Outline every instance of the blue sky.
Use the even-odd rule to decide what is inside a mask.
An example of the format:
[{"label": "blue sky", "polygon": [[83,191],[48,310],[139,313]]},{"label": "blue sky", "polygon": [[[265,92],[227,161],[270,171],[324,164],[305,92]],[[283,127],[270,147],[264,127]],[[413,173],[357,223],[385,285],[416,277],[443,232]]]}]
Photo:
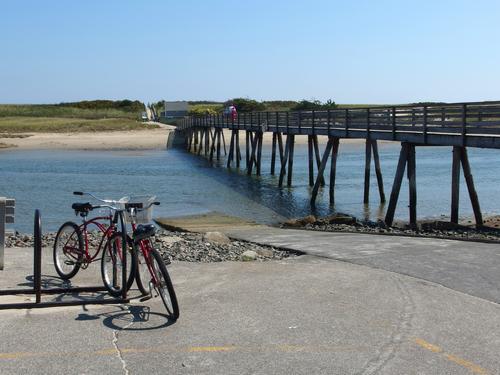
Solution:
[{"label": "blue sky", "polygon": [[420,101],[463,101],[500,100],[500,1],[479,0],[361,1],[311,0],[307,1],[257,0],[249,1],[91,0],[69,1],[57,0],[9,1],[0,1],[0,103],[49,103],[97,98],[155,100],[223,100],[233,97],[248,97],[258,99],[332,99],[339,103],[402,103]]}]

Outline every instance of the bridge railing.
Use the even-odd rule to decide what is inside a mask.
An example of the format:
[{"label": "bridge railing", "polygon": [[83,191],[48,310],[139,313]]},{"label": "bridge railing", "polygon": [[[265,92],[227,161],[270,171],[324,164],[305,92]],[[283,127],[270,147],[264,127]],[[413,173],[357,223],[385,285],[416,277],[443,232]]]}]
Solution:
[{"label": "bridge railing", "polygon": [[473,102],[467,103],[391,106],[382,106],[311,111],[269,112],[259,112],[241,113],[235,118],[222,114],[212,115],[204,117],[186,117],[177,128],[184,129],[195,127],[215,127],[255,131],[261,130],[282,132],[289,134],[311,134],[341,136],[351,138],[365,138],[373,134],[373,138],[399,140],[403,138],[413,136],[413,140],[426,144],[429,136],[449,136],[463,139],[468,136],[485,137],[500,137],[500,102]]}]

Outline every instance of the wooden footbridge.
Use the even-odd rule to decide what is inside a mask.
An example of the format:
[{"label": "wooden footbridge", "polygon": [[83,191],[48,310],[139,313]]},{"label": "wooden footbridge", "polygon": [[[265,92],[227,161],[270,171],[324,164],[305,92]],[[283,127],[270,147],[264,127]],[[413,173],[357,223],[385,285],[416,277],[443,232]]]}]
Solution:
[{"label": "wooden footbridge", "polygon": [[[385,220],[388,225],[392,224],[405,168],[409,182],[409,223],[414,226],[417,220],[417,196],[415,150],[416,146],[453,146],[451,200],[451,222],[458,223],[460,167],[462,167],[474,213],[477,227],[484,224],[467,154],[467,147],[500,148],[500,102],[471,102],[464,103],[398,106],[338,109],[324,111],[264,112],[241,113],[235,118],[221,114],[203,117],[190,117],[183,119],[176,129],[185,135],[185,145],[188,150],[207,157],[212,161],[215,156],[219,161],[222,151],[227,155],[227,166],[239,168],[242,155],[240,144],[240,131],[244,132],[245,159],[247,173],[261,175],[261,165],[263,133],[272,132],[271,174],[275,174],[277,161],[279,157],[279,187],[283,185],[286,176],[287,186],[291,186],[292,182],[295,136],[308,136],[309,184],[313,187],[310,205],[314,206],[319,188],[325,184],[324,172],[330,160],[329,198],[332,205],[335,201],[335,187],[336,169],[340,140],[344,138],[366,139],[364,193],[364,203],[369,203],[370,170],[373,158],[381,202],[386,202],[377,144],[378,140],[401,142],[401,150]],[[317,136],[327,136],[328,140],[321,154]],[[224,129],[230,130],[229,150],[227,153]]]}]

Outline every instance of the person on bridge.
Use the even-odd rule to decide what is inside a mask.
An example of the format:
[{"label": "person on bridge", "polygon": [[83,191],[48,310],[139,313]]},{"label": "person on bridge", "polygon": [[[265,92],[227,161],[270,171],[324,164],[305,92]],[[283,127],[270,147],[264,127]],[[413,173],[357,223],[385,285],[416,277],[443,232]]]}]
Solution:
[{"label": "person on bridge", "polygon": [[229,108],[230,110],[231,119],[234,121],[236,121],[237,117],[237,110],[234,104],[231,104]]}]

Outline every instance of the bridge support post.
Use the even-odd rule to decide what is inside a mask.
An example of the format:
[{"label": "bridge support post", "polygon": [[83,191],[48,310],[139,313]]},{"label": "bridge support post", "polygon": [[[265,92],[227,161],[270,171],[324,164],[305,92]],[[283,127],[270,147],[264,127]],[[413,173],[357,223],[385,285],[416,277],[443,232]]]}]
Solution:
[{"label": "bridge support post", "polygon": [[199,132],[198,149],[197,155],[200,155],[203,147],[203,141],[204,131],[201,129],[199,129],[198,132]]},{"label": "bridge support post", "polygon": [[205,132],[204,140],[205,138],[204,153],[205,157],[209,156],[208,155],[210,144],[210,138],[209,140],[210,134],[210,129],[208,128],[206,128],[204,132]]},{"label": "bridge support post", "polygon": [[210,137],[212,141],[212,143],[210,149],[210,153],[209,160],[212,161],[213,161],[213,158],[216,146],[216,129],[215,127],[212,133],[211,131]]},{"label": "bridge support post", "polygon": [[383,179],[380,164],[380,162],[378,150],[378,145],[376,140],[372,140],[372,148],[376,174],[379,192],[380,197],[380,201],[381,203],[385,203],[386,201],[383,183]]},{"label": "bridge support post", "polygon": [[385,222],[388,226],[392,226],[395,211],[398,199],[402,181],[408,158],[408,151],[409,145],[406,143],[402,143],[402,147],[400,153],[398,164],[391,193],[389,204],[388,208],[386,213]]},{"label": "bridge support post", "polygon": [[295,136],[296,135],[292,134],[291,133],[288,137],[290,138],[289,147],[289,153],[288,170],[287,181],[287,185],[289,188],[292,184],[293,161],[294,154]]},{"label": "bridge support post", "polygon": [[236,167],[238,168],[240,167],[241,155],[239,137],[239,130],[236,130],[235,133],[236,152]]},{"label": "bridge support post", "polygon": [[456,224],[458,223],[459,209],[459,191],[460,169],[460,165],[461,163],[466,182],[470,199],[474,214],[476,225],[479,228],[483,226],[483,220],[477,193],[475,187],[468,158],[467,150],[465,147],[453,146],[453,153],[452,178],[452,191],[451,214],[451,222]]},{"label": "bridge support post", "polygon": [[335,202],[335,193],[334,188],[335,190],[336,174],[336,167],[339,148],[339,138],[335,137],[334,136],[333,141],[331,160],[330,178],[329,195],[329,201],[331,206],[333,206]]},{"label": "bridge support post", "polygon": [[253,167],[255,164],[257,170],[257,174],[259,174],[260,173],[257,159],[256,154],[256,152],[258,156],[259,140],[260,138],[258,134],[262,132],[255,132],[252,137],[251,133],[249,140],[250,140],[251,152],[247,169],[247,175],[251,175]]},{"label": "bridge support post", "polygon": [[259,177],[261,174],[261,164],[262,150],[263,136],[263,132],[261,131],[257,131],[259,132],[256,132],[257,144],[257,148],[256,173]]},{"label": "bridge support post", "polygon": [[461,148],[454,145],[453,150],[452,172],[451,201],[451,216],[450,221],[456,224],[458,223],[459,207],[459,186],[460,176],[461,154]]},{"label": "bridge support post", "polygon": [[277,143],[277,132],[273,132],[272,138],[272,142],[271,161],[271,167],[270,174],[273,175],[275,174],[276,153]]},{"label": "bridge support post", "polygon": [[224,131],[223,127],[222,129],[221,127],[220,131],[222,138],[224,154],[225,156],[227,155],[226,146]]},{"label": "bridge support post", "polygon": [[229,150],[229,154],[227,160],[227,168],[230,168],[231,166],[231,162],[233,161],[235,138],[235,131],[233,130],[232,129],[231,134]]},{"label": "bridge support post", "polygon": [[309,186],[314,186],[314,169],[313,165],[314,161],[313,150],[313,146],[312,135],[308,135],[308,161],[309,181]]},{"label": "bridge support post", "polygon": [[285,146],[284,155],[281,162],[281,166],[279,180],[279,187],[282,187],[285,174],[286,174],[286,169],[289,156],[290,142],[290,135],[287,135],[286,140]]},{"label": "bridge support post", "polygon": [[283,133],[279,132],[277,134],[278,147],[280,159],[280,166],[282,162],[283,160],[284,155],[283,143],[282,134]]},{"label": "bridge support post", "polygon": [[371,151],[372,149],[371,145],[371,141],[370,139],[366,139],[365,148],[365,166],[364,187],[364,204],[368,204],[369,203],[370,181],[371,155]]},{"label": "bridge support post", "polygon": [[[317,135],[313,135],[312,141],[313,139],[313,144],[316,161],[316,165],[319,171],[321,160],[320,152],[319,150],[318,137]],[[325,181],[323,176],[320,181],[321,185],[323,186],[325,185]]]},{"label": "bridge support post", "polygon": [[367,138],[365,146],[365,167],[364,190],[364,205],[369,203],[370,186],[371,164],[372,154],[373,152],[373,157],[378,187],[380,199],[380,203],[385,203],[385,196],[383,184],[383,179],[380,164],[377,141],[368,139]]},{"label": "bridge support post", "polygon": [[218,129],[216,129],[217,148],[217,154],[216,152],[217,160],[220,160],[221,152],[221,132],[220,128]]},{"label": "bridge support post", "polygon": [[[326,167],[330,153],[335,142],[339,141],[333,137],[329,137],[323,156],[319,167],[318,172],[315,183],[313,188],[310,202],[311,206],[315,207],[315,203],[321,182],[321,178],[323,177],[324,171]],[[338,143],[337,146],[338,149]]]},{"label": "bridge support post", "polygon": [[247,170],[249,168],[250,158],[250,133],[247,129],[245,132],[246,138],[246,166]]},{"label": "bridge support post", "polygon": [[409,199],[410,221],[410,226],[415,228],[417,224],[417,201],[416,178],[416,170],[415,149],[415,145],[411,144],[410,143],[408,151],[408,169],[409,191]]}]

